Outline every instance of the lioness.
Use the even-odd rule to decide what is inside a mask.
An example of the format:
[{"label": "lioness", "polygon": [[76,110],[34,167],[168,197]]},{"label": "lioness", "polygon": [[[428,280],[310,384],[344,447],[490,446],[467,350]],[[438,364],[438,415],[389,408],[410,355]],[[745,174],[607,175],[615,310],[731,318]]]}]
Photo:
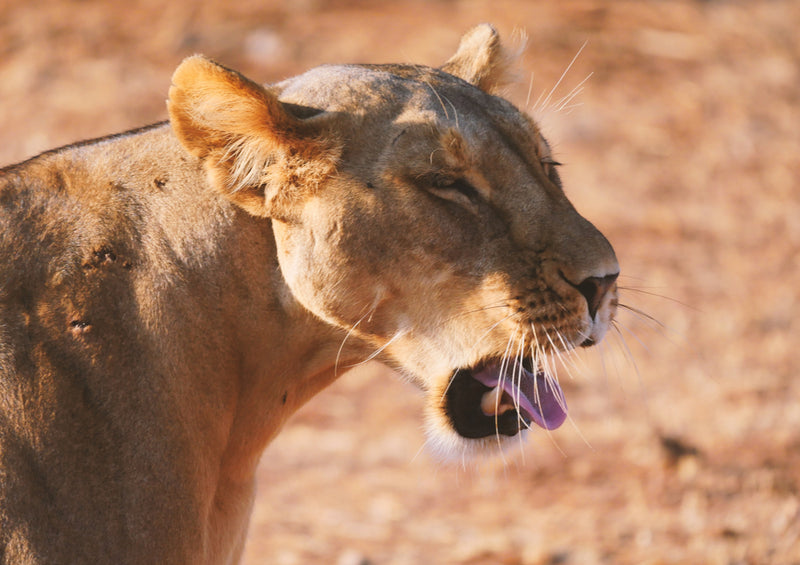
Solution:
[{"label": "lioness", "polygon": [[374,357],[404,373],[426,393],[429,442],[445,455],[490,451],[533,423],[550,430],[563,423],[567,406],[547,360],[549,352],[590,345],[602,338],[615,312],[618,265],[609,242],[571,206],[564,194],[549,147],[532,120],[491,91],[504,80],[507,58],[495,30],[484,24],[465,35],[455,55],[439,69],[413,65],[348,65],[320,67],[265,88],[201,56],[188,57],[175,72],[168,102],[170,122],[51,151],[0,172],[0,561],[13,564],[236,563],[241,553],[253,499],[254,473],[260,454],[289,416],[349,365]]}]

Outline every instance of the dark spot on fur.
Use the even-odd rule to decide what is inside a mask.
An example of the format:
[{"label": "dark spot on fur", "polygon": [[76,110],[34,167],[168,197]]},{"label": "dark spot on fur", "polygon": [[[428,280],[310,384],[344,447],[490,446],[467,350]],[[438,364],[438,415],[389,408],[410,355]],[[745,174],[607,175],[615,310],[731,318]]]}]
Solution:
[{"label": "dark spot on fur", "polygon": [[69,322],[69,331],[74,335],[78,335],[86,333],[90,331],[92,327],[88,321],[79,319],[74,319]]},{"label": "dark spot on fur", "polygon": [[288,392],[284,392],[281,399],[282,404],[285,405],[287,401],[288,397]]},{"label": "dark spot on fur", "polygon": [[106,264],[113,263],[117,259],[116,255],[112,249],[108,246],[104,246],[93,252],[93,254],[98,264]]},{"label": "dark spot on fur", "polygon": [[366,185],[366,187],[370,189],[374,189],[375,188],[373,184],[371,182],[367,182]]},{"label": "dark spot on fur", "polygon": [[[107,268],[114,264],[119,258],[112,248],[108,245],[104,245],[94,250],[89,258],[83,262],[82,267],[88,270],[100,268]],[[130,262],[126,260],[122,264],[123,267],[127,269],[131,267]]]},{"label": "dark spot on fur", "polygon": [[159,189],[163,189],[166,185],[167,183],[166,179],[162,178],[155,178],[153,182],[154,186]]}]

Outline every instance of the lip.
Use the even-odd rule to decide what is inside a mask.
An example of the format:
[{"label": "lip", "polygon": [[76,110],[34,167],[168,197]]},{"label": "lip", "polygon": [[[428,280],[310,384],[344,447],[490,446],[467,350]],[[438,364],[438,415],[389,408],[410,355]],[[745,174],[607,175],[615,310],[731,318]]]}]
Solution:
[{"label": "lip", "polygon": [[445,398],[446,411],[456,431],[465,438],[480,438],[498,435],[512,436],[529,427],[532,423],[544,429],[553,430],[562,425],[567,415],[567,407],[563,392],[554,379],[541,370],[530,370],[521,363],[493,361],[472,368],[458,369],[452,379]]}]

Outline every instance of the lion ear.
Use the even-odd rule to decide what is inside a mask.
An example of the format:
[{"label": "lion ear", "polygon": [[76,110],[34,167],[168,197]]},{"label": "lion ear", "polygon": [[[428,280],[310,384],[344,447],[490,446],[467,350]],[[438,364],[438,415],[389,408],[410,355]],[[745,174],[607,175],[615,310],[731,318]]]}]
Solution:
[{"label": "lion ear", "polygon": [[330,130],[325,121],[313,117],[302,119],[291,112],[290,107],[280,102],[277,94],[202,56],[197,55],[185,59],[173,74],[168,103],[171,125],[181,144],[191,153],[203,160],[212,184],[233,201],[255,215],[279,217],[287,212],[286,207],[307,191],[313,190],[334,170],[338,154],[337,147],[325,133]]},{"label": "lion ear", "polygon": [[470,83],[487,92],[494,92],[512,80],[510,69],[516,61],[524,46],[524,36],[519,49],[509,53],[501,43],[499,34],[491,24],[480,24],[463,35],[456,53],[443,65],[441,69]]}]

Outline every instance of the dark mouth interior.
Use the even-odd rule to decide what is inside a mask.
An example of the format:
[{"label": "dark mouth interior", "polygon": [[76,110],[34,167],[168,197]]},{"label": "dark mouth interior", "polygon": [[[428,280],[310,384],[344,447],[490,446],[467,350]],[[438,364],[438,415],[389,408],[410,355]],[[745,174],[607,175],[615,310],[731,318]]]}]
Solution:
[{"label": "dark mouth interior", "polygon": [[510,410],[498,415],[487,416],[481,409],[481,402],[483,395],[490,391],[490,387],[486,386],[474,378],[471,369],[462,369],[457,371],[451,382],[446,394],[445,403],[445,410],[457,433],[466,438],[475,439],[498,435],[514,436],[522,429],[527,428],[530,423],[523,419],[517,410]]}]

